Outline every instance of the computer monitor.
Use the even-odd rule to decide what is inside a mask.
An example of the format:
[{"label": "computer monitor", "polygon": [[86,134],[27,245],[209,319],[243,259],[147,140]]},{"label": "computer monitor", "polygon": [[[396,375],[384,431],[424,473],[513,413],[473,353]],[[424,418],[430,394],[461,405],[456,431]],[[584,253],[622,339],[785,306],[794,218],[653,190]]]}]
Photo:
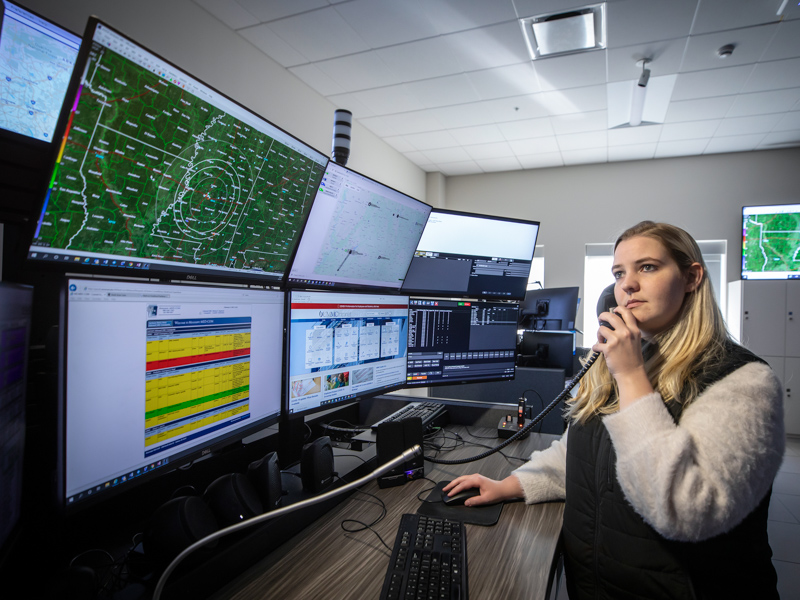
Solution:
[{"label": "computer monitor", "polygon": [[408,296],[294,290],[290,292],[288,346],[287,350],[288,368],[287,413],[291,418],[328,408],[343,402],[377,395],[402,387],[406,380],[406,365],[409,300]]},{"label": "computer monitor", "polygon": [[522,299],[525,294],[539,228],[538,222],[434,209],[429,218],[402,286],[402,293],[492,299]]},{"label": "computer monitor", "polygon": [[742,258],[741,279],[800,279],[800,263],[797,258],[800,247],[800,204],[790,204],[776,205],[749,206],[742,207]]},{"label": "computer monitor", "polygon": [[185,464],[278,421],[281,409],[281,383],[285,292],[237,287],[210,287],[187,284],[156,284],[145,282],[68,279],[66,283],[65,347],[63,355],[62,418],[63,451],[61,491],[67,510],[85,506]]},{"label": "computer monitor", "polygon": [[6,0],[4,9],[0,39],[0,129],[46,142],[51,142],[67,89],[81,42],[80,37],[33,12]]},{"label": "computer monitor", "polygon": [[522,335],[522,339],[519,347],[518,366],[525,367],[551,368],[564,369],[566,377],[571,377],[574,373],[575,333],[570,331],[525,331]]},{"label": "computer monitor", "polygon": [[0,282],[0,565],[11,550],[21,528],[23,485],[23,471],[26,425],[26,391],[28,356],[31,322],[33,291],[31,287]]},{"label": "computer monitor", "polygon": [[410,302],[409,321],[407,387],[420,387],[514,379],[515,373],[518,304],[498,301],[466,301],[411,298]]},{"label": "computer monitor", "polygon": [[520,329],[539,331],[541,330],[550,331],[558,330],[565,331],[575,330],[575,323],[579,300],[579,287],[563,287],[534,290],[529,290],[520,306]]},{"label": "computer monitor", "polygon": [[399,290],[431,210],[430,206],[422,202],[334,162],[330,162],[323,177],[289,272],[288,284],[293,287],[345,290],[371,289]]},{"label": "computer monitor", "polygon": [[57,133],[61,144],[29,254],[29,260],[56,268],[120,275],[124,273],[217,281],[222,279],[273,284],[282,284],[285,270],[327,163],[327,157],[94,17],[89,19],[67,98],[68,108],[62,115]]}]

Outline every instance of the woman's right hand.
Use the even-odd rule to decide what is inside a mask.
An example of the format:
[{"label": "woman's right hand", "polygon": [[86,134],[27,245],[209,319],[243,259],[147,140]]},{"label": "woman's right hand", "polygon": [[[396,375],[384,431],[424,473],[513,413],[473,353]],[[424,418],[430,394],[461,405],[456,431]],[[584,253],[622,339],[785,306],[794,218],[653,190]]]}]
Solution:
[{"label": "woman's right hand", "polygon": [[480,495],[466,500],[464,506],[477,506],[497,503],[502,501],[524,497],[524,493],[517,477],[512,475],[501,481],[491,479],[476,473],[458,477],[442,489],[449,496],[468,489],[476,488],[480,489]]}]

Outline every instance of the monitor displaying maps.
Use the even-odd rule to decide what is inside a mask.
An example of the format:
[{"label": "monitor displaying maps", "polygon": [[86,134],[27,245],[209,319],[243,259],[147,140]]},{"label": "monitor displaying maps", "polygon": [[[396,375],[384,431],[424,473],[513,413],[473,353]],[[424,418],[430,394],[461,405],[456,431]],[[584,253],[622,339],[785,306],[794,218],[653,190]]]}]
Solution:
[{"label": "monitor displaying maps", "polygon": [[75,64],[78,74],[67,97],[71,107],[28,259],[117,274],[123,271],[165,271],[186,278],[236,279],[282,284],[287,265],[325,170],[327,157],[93,17],[86,27],[87,44]]},{"label": "monitor displaying maps", "polygon": [[330,162],[324,174],[288,276],[288,284],[294,287],[318,287],[331,289],[372,288],[400,289],[431,210],[430,206],[422,202],[334,162]]},{"label": "monitor displaying maps", "polygon": [[742,257],[741,279],[800,279],[800,204],[748,206],[743,207]]},{"label": "monitor displaying maps", "polygon": [[82,38],[6,0],[0,37],[0,128],[32,138],[48,142],[52,140]]}]

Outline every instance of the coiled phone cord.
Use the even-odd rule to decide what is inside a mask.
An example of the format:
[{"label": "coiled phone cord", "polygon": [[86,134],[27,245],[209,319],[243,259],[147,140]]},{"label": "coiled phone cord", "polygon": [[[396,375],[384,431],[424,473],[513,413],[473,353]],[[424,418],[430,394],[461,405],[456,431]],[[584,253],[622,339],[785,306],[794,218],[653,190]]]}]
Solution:
[{"label": "coiled phone cord", "polygon": [[483,459],[503,449],[529,432],[552,410],[562,401],[582,378],[599,357],[600,352],[594,352],[587,360],[583,367],[558,396],[536,417],[527,425],[497,446],[475,456],[461,459],[448,460],[425,456],[424,459],[436,464],[452,465],[463,464]]}]

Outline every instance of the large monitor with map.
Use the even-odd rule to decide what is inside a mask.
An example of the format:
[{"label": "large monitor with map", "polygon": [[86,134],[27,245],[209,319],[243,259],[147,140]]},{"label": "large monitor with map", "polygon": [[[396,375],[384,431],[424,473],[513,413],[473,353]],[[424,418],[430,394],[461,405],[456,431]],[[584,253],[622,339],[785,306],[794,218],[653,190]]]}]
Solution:
[{"label": "large monitor with map", "polygon": [[58,130],[60,147],[28,257],[38,264],[112,274],[136,274],[150,277],[250,281],[280,285],[328,161],[324,155],[95,18],[90,18]]},{"label": "large monitor with map", "polygon": [[287,416],[296,417],[335,406],[340,403],[399,389],[406,382],[409,298],[405,296],[355,293],[293,290],[290,294],[287,351]]},{"label": "large monitor with map", "polygon": [[62,357],[61,427],[60,496],[66,511],[89,506],[187,464],[199,456],[211,453],[277,421],[280,415],[285,292],[233,286],[211,286],[69,278],[66,290],[66,314],[62,322],[66,334]]},{"label": "large monitor with map", "polygon": [[377,288],[399,290],[431,210],[430,206],[422,202],[334,162],[330,162],[323,177],[289,272],[288,284],[293,287],[351,290]]},{"label": "large monitor with map", "polygon": [[800,279],[800,204],[774,205],[748,206],[743,207],[742,234],[742,260],[741,279]]},{"label": "large monitor with map", "polygon": [[525,297],[539,226],[539,222],[485,215],[434,209],[430,216],[402,286],[403,293],[426,295],[445,295],[455,297],[518,300]]}]

